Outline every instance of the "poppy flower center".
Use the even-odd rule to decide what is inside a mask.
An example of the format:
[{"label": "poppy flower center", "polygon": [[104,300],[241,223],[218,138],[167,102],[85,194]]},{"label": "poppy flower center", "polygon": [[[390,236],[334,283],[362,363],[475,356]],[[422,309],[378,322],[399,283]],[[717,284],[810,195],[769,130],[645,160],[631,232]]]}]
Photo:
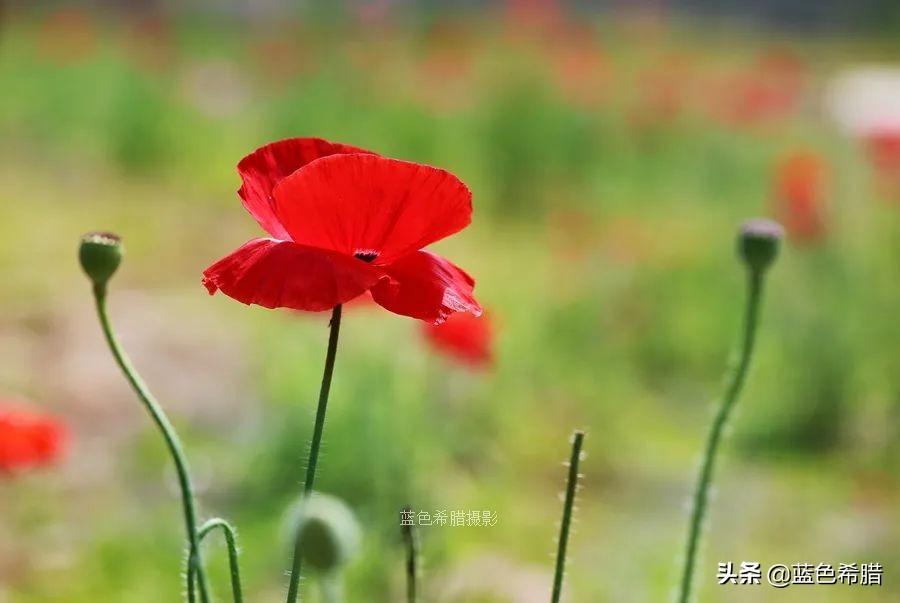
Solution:
[{"label": "poppy flower center", "polygon": [[358,250],[354,253],[354,257],[364,262],[369,263],[373,262],[379,255],[379,251],[369,250]]}]

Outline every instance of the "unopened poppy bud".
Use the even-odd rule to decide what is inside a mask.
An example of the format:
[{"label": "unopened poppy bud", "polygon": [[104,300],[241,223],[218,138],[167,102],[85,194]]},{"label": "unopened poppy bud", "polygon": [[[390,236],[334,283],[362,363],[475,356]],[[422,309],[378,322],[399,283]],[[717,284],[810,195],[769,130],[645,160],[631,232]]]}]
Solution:
[{"label": "unopened poppy bud", "polygon": [[316,493],[303,500],[298,507],[296,519],[295,545],[304,563],[323,573],[331,573],[343,566],[355,553],[358,548],[360,539],[360,529],[353,513],[340,499]]},{"label": "unopened poppy bud", "polygon": [[116,271],[120,265],[124,251],[120,237],[114,234],[105,232],[93,232],[82,236],[79,251],[79,257],[82,268],[95,285],[103,287]]},{"label": "unopened poppy bud", "polygon": [[741,258],[752,271],[763,272],[772,264],[777,257],[783,233],[783,227],[776,222],[765,219],[755,219],[745,222],[741,227],[738,239],[738,252]]}]

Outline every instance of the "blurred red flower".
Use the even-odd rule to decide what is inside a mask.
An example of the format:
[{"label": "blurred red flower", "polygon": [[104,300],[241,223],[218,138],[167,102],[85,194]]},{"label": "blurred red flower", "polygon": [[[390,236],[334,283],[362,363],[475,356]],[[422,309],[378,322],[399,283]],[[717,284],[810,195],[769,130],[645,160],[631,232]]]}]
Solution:
[{"label": "blurred red flower", "polygon": [[784,225],[790,237],[797,242],[810,243],[820,240],[826,233],[824,214],[828,184],[828,167],[826,161],[819,154],[809,151],[799,151],[782,158],[776,167],[775,180],[775,211],[777,219]]},{"label": "blurred red flower", "polygon": [[594,108],[603,101],[610,91],[612,74],[611,66],[605,51],[598,41],[596,32],[592,28],[585,26],[569,25],[564,36],[549,46],[544,53],[551,61],[551,73],[555,81],[556,86],[570,103],[589,109]]},{"label": "blurred red flower", "polygon": [[480,47],[481,41],[466,22],[444,16],[436,21],[423,41],[425,45],[420,55],[420,59],[414,63],[415,77],[411,91],[415,99],[431,109],[439,111],[457,111],[473,104],[478,98],[475,88],[475,58],[486,51]]},{"label": "blurred red flower", "polygon": [[246,209],[272,237],[253,239],[205,270],[203,282],[212,295],[218,290],[243,303],[310,311],[328,310],[369,291],[376,303],[395,313],[438,324],[456,311],[481,315],[481,308],[473,296],[474,280],[453,263],[421,248],[464,229],[471,220],[471,193],[461,181],[449,172],[425,165],[387,158],[355,147],[312,138],[295,138],[272,143],[245,157],[237,166],[244,183],[238,192]]},{"label": "blurred red flower", "polygon": [[890,177],[900,177],[900,129],[882,129],[868,134],[865,139],[867,153],[870,161],[880,174]]},{"label": "blurred red flower", "polygon": [[713,112],[721,119],[736,126],[750,126],[782,119],[790,115],[801,103],[806,83],[806,67],[802,61],[789,52],[773,51],[760,56],[750,69],[737,73],[723,81],[720,94],[710,96],[714,103]]},{"label": "blurred red flower", "polygon": [[146,11],[139,11],[129,15],[130,22],[129,27],[121,29],[122,33],[121,43],[125,52],[136,64],[141,71],[147,73],[159,73],[171,68],[177,58],[177,51],[176,34],[173,20],[165,11],[151,9]]},{"label": "blurred red flower", "polygon": [[68,430],[65,425],[54,418],[16,406],[0,408],[0,473],[11,473],[51,463],[61,457],[68,439]]},{"label": "blurred red flower", "polygon": [[467,364],[477,367],[486,367],[491,365],[493,360],[493,332],[492,325],[487,316],[477,317],[470,314],[457,314],[448,319],[443,325],[422,325],[425,338],[434,349],[447,354]]},{"label": "blurred red flower", "polygon": [[89,58],[97,49],[97,32],[89,12],[83,8],[73,7],[61,7],[48,13],[39,27],[37,40],[38,50],[41,55],[60,64],[68,64]]},{"label": "blurred red flower", "polygon": [[510,37],[532,39],[542,37],[557,39],[564,38],[567,27],[567,18],[565,4],[559,0],[506,0],[503,5],[503,18],[506,31]]},{"label": "blurred red flower", "polygon": [[693,85],[693,66],[690,58],[682,55],[670,55],[662,58],[660,62],[638,73],[635,87],[638,94],[635,103],[629,112],[629,117],[633,125],[639,129],[644,130],[674,122],[687,110],[689,92]]}]

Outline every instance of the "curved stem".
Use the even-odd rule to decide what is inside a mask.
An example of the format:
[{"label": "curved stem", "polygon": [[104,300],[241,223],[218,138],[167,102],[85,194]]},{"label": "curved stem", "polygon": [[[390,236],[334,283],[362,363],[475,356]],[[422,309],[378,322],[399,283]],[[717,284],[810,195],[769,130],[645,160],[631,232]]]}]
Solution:
[{"label": "curved stem", "polygon": [[225,520],[221,518],[211,518],[198,529],[198,541],[201,543],[208,534],[217,528],[221,528],[223,532],[228,550],[233,598],[234,603],[243,603],[243,594],[240,574],[236,533],[234,527]]},{"label": "curved stem", "polygon": [[678,602],[687,603],[690,599],[694,569],[700,535],[706,512],[716,456],[724,428],[742,389],[753,353],[759,306],[762,292],[762,272],[750,270],[748,281],[748,293],[746,306],[742,341],[737,362],[730,370],[725,391],[718,411],[709,434],[694,497],[681,584]]},{"label": "curved stem", "polygon": [[[417,599],[417,588],[418,584],[417,565],[419,553],[419,547],[414,527],[411,523],[401,524],[401,533],[406,550],[406,569],[407,603],[416,603]],[[408,513],[412,512],[410,507],[405,507],[404,512]]]},{"label": "curved stem", "polygon": [[561,596],[564,576],[568,542],[579,476],[578,470],[585,433],[577,429],[573,435],[571,456],[570,458],[566,492],[559,538],[551,603],[558,603]]},{"label": "curved stem", "polygon": [[[325,363],[313,433],[309,453],[303,496],[307,496],[313,491],[317,463],[324,427],[325,417],[334,368],[341,320],[342,306],[338,305],[334,307],[329,325],[330,331],[327,347]],[[299,590],[301,566],[301,554],[300,547],[295,547],[290,573],[290,580],[287,598],[287,603],[295,603],[299,594]]]},{"label": "curved stem", "polygon": [[181,494],[185,525],[189,546],[187,577],[188,598],[192,603],[195,598],[195,588],[192,576],[195,572],[198,579],[200,599],[203,603],[209,603],[209,595],[205,570],[203,566],[196,527],[197,523],[195,501],[186,459],[181,444],[175,431],[164,412],[143,381],[120,346],[109,320],[106,307],[106,290],[104,286],[95,285],[93,289],[98,317],[106,340],[115,360],[162,434],[175,466]]}]

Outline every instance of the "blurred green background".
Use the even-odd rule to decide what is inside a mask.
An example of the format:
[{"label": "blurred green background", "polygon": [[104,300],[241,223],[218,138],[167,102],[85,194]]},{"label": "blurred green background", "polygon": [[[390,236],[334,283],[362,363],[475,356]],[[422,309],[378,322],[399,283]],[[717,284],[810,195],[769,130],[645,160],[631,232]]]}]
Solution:
[{"label": "blurred green background", "polygon": [[[400,601],[404,595],[397,510],[486,509],[499,515],[496,527],[423,527],[425,600],[443,603],[547,601],[568,439],[573,427],[587,428],[585,478],[567,578],[570,601],[663,602],[672,596],[680,567],[688,501],[720,378],[739,327],[745,282],[732,250],[736,228],[744,218],[770,214],[790,226],[786,247],[769,280],[756,363],[723,450],[698,581],[700,601],[870,602],[900,600],[900,466],[898,462],[900,246],[900,178],[867,155],[865,142],[838,129],[826,108],[829,82],[838,74],[872,62],[900,67],[900,44],[894,30],[787,29],[771,23],[706,19],[665,10],[578,11],[550,2],[418,6],[385,2],[291,10],[272,2],[235,11],[169,10],[154,3],[90,7],[13,5],[0,14],[0,397],[26,398],[64,418],[75,434],[66,460],[55,467],[0,481],[0,602],[179,601],[182,533],[175,481],[161,442],[104,349],[75,251],[82,232],[109,229],[124,236],[128,258],[113,284],[110,310],[125,345],[181,431],[200,487],[203,514],[227,516],[238,525],[249,601],[281,601],[285,582],[284,513],[299,492],[327,335],[327,317],[244,307],[224,296],[208,297],[199,280],[202,269],[259,232],[236,196],[238,159],[268,141],[291,136],[319,136],[450,169],[475,192],[474,224],[436,247],[472,274],[495,329],[495,365],[478,371],[429,349],[416,322],[367,306],[351,306],[346,313],[317,486],[348,501],[365,525],[364,553],[346,574],[350,601]],[[717,587],[717,561],[883,563],[884,586]],[[224,547],[217,542],[208,548],[220,601],[228,599]]]}]

